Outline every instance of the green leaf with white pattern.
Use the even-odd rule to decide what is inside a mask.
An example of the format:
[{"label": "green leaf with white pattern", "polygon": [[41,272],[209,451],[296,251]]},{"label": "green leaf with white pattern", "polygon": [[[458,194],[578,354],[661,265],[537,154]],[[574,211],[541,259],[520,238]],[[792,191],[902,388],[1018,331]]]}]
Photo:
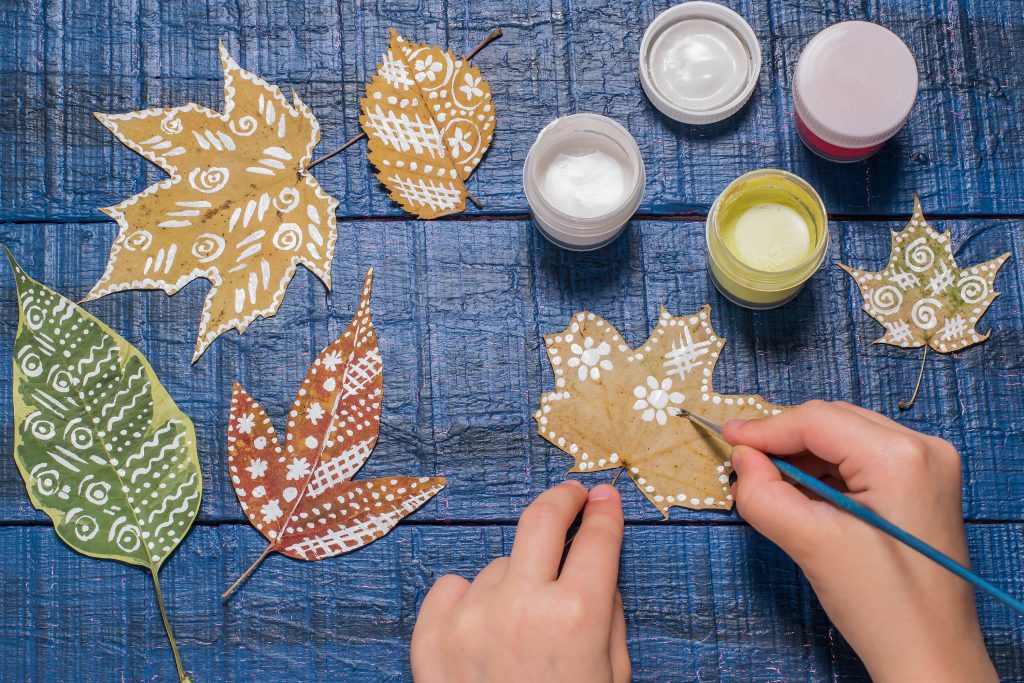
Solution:
[{"label": "green leaf with white pattern", "polygon": [[20,319],[14,348],[13,391],[15,426],[14,456],[33,505],[52,518],[56,532],[70,547],[83,554],[143,566],[151,571],[181,680],[187,680],[164,611],[157,575],[161,564],[181,541],[197,515],[202,490],[194,428],[189,418],[179,410],[140,351],[80,307],[29,277],[7,251],[16,280]]}]

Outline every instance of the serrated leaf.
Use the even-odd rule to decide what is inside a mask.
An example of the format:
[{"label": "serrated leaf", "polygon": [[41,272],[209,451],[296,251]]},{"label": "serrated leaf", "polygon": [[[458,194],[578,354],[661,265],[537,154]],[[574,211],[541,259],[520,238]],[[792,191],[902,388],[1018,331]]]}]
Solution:
[{"label": "serrated leaf", "polygon": [[925,348],[917,383],[910,401],[899,401],[899,408],[906,409],[913,405],[920,390],[929,348],[945,355],[987,340],[991,332],[980,334],[975,326],[998,295],[994,287],[995,276],[1011,254],[1006,253],[987,262],[961,269],[954,258],[949,232],[939,233],[930,226],[923,215],[919,199],[915,194],[913,215],[903,231],[891,233],[891,250],[888,265],[879,272],[864,271],[839,263],[840,267],[853,277],[864,300],[863,310],[885,328],[884,334],[874,342],[906,348]]},{"label": "serrated leaf", "polygon": [[193,103],[171,108],[156,108],[122,114],[95,114],[99,121],[129,148],[161,167],[170,177],[104,211],[117,221],[120,231],[113,244],[107,268],[85,300],[128,289],[160,289],[170,295],[198,277],[213,283],[204,303],[193,359],[194,363],[216,337],[230,328],[242,333],[255,318],[275,315],[298,264],[306,266],[329,287],[336,234],[335,199],[325,194],[307,169],[312,151],[320,139],[319,124],[308,107],[295,95],[290,104],[278,87],[239,67],[222,45],[219,52],[225,78],[223,114]]},{"label": "serrated leaf", "polygon": [[986,340],[990,333],[979,334],[974,327],[998,294],[993,287],[996,274],[1011,254],[1006,253],[992,260],[963,269],[959,268],[953,255],[949,233],[937,233],[923,217],[919,198],[915,195],[913,216],[901,232],[891,232],[892,246],[888,265],[881,271],[875,272],[859,270],[841,263],[837,264],[853,277],[865,302],[863,309],[885,328],[885,334],[874,342],[907,348],[918,348],[926,345],[941,353],[949,353]]},{"label": "serrated leaf", "polygon": [[379,435],[383,386],[382,361],[370,312],[372,269],[367,274],[358,309],[346,330],[317,356],[300,387],[289,412],[287,438],[283,447],[265,410],[237,383],[233,389],[228,435],[229,470],[238,499],[249,520],[271,543],[261,558],[274,551],[297,559],[317,560],[349,552],[376,540],[441,490],[446,479],[435,477],[389,477],[351,481],[372,451]]},{"label": "serrated leaf", "polygon": [[667,518],[670,507],[731,509],[729,447],[688,420],[673,416],[673,409],[682,408],[717,422],[761,417],[779,412],[779,408],[757,395],[723,395],[712,389],[713,368],[726,341],[715,334],[710,324],[710,306],[690,316],[672,316],[663,308],[656,328],[646,342],[636,349],[629,348],[616,328],[592,312],[577,313],[564,332],[543,336],[557,387],[542,396],[540,409],[534,413],[539,434],[575,459],[571,472],[583,473],[623,468],[643,494]]},{"label": "serrated leaf", "polygon": [[[163,612],[157,576],[160,567],[185,536],[198,513],[202,489],[194,428],[189,418],[177,408],[142,353],[79,306],[29,277],[8,253],[17,286],[20,320],[14,348],[13,395],[15,428],[14,457],[33,505],[50,517],[60,538],[77,552],[97,558],[112,559],[145,567],[152,573]],[[168,625],[168,634],[177,661],[177,649]],[[178,660],[180,679],[187,680]]]},{"label": "serrated leaf", "polygon": [[434,218],[463,211],[468,195],[464,183],[479,163],[492,141],[495,119],[489,84],[468,61],[438,47],[407,41],[392,28],[389,47],[360,102],[363,111],[359,122],[369,139],[369,158],[376,170],[377,178],[389,189],[391,198],[405,210],[421,218]]}]

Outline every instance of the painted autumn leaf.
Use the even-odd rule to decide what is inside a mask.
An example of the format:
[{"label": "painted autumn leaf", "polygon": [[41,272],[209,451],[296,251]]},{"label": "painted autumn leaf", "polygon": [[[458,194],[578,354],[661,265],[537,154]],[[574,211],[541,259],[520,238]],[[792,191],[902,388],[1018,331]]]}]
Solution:
[{"label": "painted autumn leaf", "polygon": [[112,207],[100,209],[116,220],[120,230],[113,244],[107,268],[85,301],[127,289],[160,289],[170,295],[198,277],[213,283],[204,303],[193,361],[223,332],[233,328],[242,333],[255,318],[275,315],[298,264],[306,266],[331,288],[331,264],[336,238],[335,199],[327,195],[307,170],[311,154],[320,137],[319,123],[308,108],[295,94],[290,104],[278,87],[239,67],[223,46],[219,47],[224,76],[225,103],[223,114],[193,103],[171,108],[156,108],[122,114],[94,114],[120,141],[167,172],[171,177]]},{"label": "painted autumn leaf", "polygon": [[[863,310],[885,328],[884,334],[874,342],[906,348],[925,348],[922,364],[922,376],[928,348],[941,353],[950,353],[989,339],[990,333],[980,334],[975,326],[998,294],[994,288],[994,280],[1000,268],[1010,256],[1008,252],[987,262],[961,269],[954,258],[949,232],[939,233],[929,225],[922,213],[919,199],[915,194],[913,216],[901,232],[891,232],[892,246],[888,265],[879,272],[862,271],[840,263],[840,267],[854,278],[864,300]],[[900,406],[907,409],[913,402],[913,398]],[[920,387],[920,377],[913,396]]]},{"label": "painted autumn leaf", "polygon": [[395,476],[351,481],[373,450],[379,434],[383,388],[382,361],[370,312],[372,268],[367,274],[359,306],[347,330],[318,355],[298,391],[289,413],[287,436],[283,448],[264,409],[236,383],[233,391],[228,436],[229,471],[241,506],[251,523],[270,541],[266,550],[225,595],[229,595],[270,552],[279,552],[295,559],[317,560],[356,550],[386,534],[403,518],[414,511],[445,487],[445,478]]},{"label": "painted autumn leaf", "polygon": [[492,141],[495,119],[489,84],[469,61],[439,47],[407,41],[392,28],[389,47],[361,102],[360,124],[369,139],[369,158],[376,170],[377,178],[389,189],[391,198],[405,210],[421,218],[434,218],[462,211],[469,196],[464,183],[479,163]]},{"label": "painted autumn leaf", "polygon": [[716,336],[709,322],[710,306],[690,316],[671,316],[663,307],[657,326],[646,343],[632,350],[613,326],[592,312],[577,313],[564,332],[543,336],[555,379],[555,391],[543,394],[540,409],[534,413],[539,434],[575,459],[571,472],[589,472],[623,468],[641,491],[667,519],[670,507],[730,509],[733,503],[729,490],[730,448],[688,420],[675,418],[672,411],[680,407],[718,422],[761,417],[779,412],[778,408],[757,395],[722,395],[712,389],[712,374],[725,340]]},{"label": "painted autumn leaf", "polygon": [[14,417],[14,457],[34,507],[49,515],[60,538],[77,552],[96,558],[117,560],[149,569],[181,681],[187,680],[165,612],[158,577],[159,568],[184,537],[198,513],[202,488],[193,424],[165,391],[144,356],[133,346],[80,307],[29,277],[8,253],[17,286],[20,317],[14,349],[13,389]]}]

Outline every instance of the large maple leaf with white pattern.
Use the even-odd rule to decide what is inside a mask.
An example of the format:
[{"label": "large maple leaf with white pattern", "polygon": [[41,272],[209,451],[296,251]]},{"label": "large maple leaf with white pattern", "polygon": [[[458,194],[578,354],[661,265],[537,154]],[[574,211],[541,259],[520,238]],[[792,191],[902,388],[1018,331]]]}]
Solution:
[{"label": "large maple leaf with white pattern", "polygon": [[193,363],[218,335],[231,328],[243,332],[255,318],[274,316],[299,263],[307,267],[330,288],[332,261],[336,237],[335,199],[325,194],[307,169],[313,149],[320,139],[320,126],[309,108],[295,95],[290,103],[278,87],[241,68],[221,45],[225,100],[223,113],[193,103],[171,108],[154,108],[121,114],[96,113],[96,117],[126,146],[162,168],[170,177],[114,206],[100,209],[116,220],[120,231],[112,246],[106,270],[84,300],[91,300],[125,289],[161,289],[170,296],[198,277],[213,283],[204,303],[193,359]]},{"label": "large maple leaf with white pattern", "polygon": [[378,440],[383,392],[382,361],[370,312],[372,269],[367,274],[359,306],[346,331],[318,355],[298,391],[288,415],[286,442],[282,445],[265,410],[237,383],[232,394],[228,439],[229,472],[241,506],[251,523],[268,539],[269,545],[261,558],[274,551],[300,560],[317,560],[349,552],[376,540],[441,490],[446,483],[444,478],[391,476],[355,481],[351,479],[367,460]]}]

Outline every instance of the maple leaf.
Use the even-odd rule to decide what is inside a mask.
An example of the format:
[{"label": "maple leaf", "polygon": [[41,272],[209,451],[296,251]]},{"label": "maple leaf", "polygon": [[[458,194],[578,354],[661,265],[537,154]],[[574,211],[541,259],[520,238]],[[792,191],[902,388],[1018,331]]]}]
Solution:
[{"label": "maple leaf", "polygon": [[275,315],[298,264],[306,266],[331,288],[331,265],[336,237],[335,199],[325,194],[306,168],[320,136],[319,124],[307,106],[295,94],[290,104],[278,87],[239,67],[221,44],[219,53],[225,77],[223,114],[193,103],[166,109],[155,108],[122,114],[94,114],[127,147],[161,167],[170,177],[116,205],[101,210],[116,220],[120,230],[113,244],[106,270],[84,300],[89,301],[124,289],[161,289],[170,296],[197,277],[213,283],[203,307],[193,361],[224,331],[233,328],[242,333],[255,318]]},{"label": "maple leaf", "polygon": [[540,435],[576,459],[570,472],[589,472],[622,468],[652,504],[667,518],[670,507],[731,509],[729,446],[691,422],[674,416],[674,409],[683,408],[722,424],[729,419],[748,419],[778,413],[780,409],[757,395],[723,395],[712,390],[712,374],[725,340],[715,334],[709,322],[710,306],[690,316],[671,316],[663,307],[656,327],[644,345],[632,350],[613,326],[592,312],[577,313],[564,332],[543,336],[555,378],[556,391],[543,394],[540,409],[534,413]]},{"label": "maple leaf", "polygon": [[228,435],[228,465],[236,495],[248,519],[270,542],[265,552],[224,595],[230,594],[268,554],[275,551],[297,559],[317,560],[349,552],[378,539],[445,487],[445,478],[393,476],[351,481],[373,450],[379,434],[383,385],[382,361],[370,312],[372,268],[367,274],[359,306],[347,329],[318,355],[298,391],[288,417],[287,437],[283,448],[264,409],[237,384],[233,388]]},{"label": "maple leaf", "polygon": [[360,123],[369,140],[369,158],[375,168],[378,179],[389,189],[391,198],[405,210],[421,218],[434,218],[462,211],[469,196],[464,184],[490,145],[495,124],[490,88],[476,67],[439,47],[407,41],[392,28],[389,47],[366,89],[366,96],[360,100],[362,111]]},{"label": "maple leaf", "polygon": [[980,334],[975,325],[998,295],[994,288],[994,280],[1000,268],[1011,255],[1006,253],[992,260],[963,269],[959,268],[954,257],[949,233],[939,233],[929,225],[922,213],[919,199],[915,194],[913,216],[901,232],[891,231],[891,251],[888,265],[879,272],[864,271],[839,263],[840,267],[854,278],[864,300],[863,310],[885,328],[884,334],[874,342],[906,348],[925,347],[918,383],[910,402],[900,402],[900,408],[909,408],[917,396],[929,347],[940,353],[950,353],[989,339],[990,333]]}]

